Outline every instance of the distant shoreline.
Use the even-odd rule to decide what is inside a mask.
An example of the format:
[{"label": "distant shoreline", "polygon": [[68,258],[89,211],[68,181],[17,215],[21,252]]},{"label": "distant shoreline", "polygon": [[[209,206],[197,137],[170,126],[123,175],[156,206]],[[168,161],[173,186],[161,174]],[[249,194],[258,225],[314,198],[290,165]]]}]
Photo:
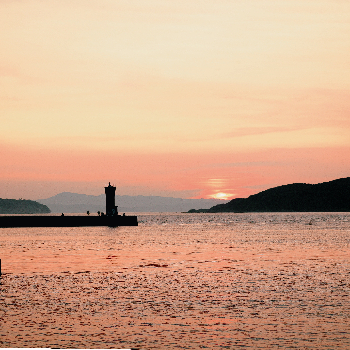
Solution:
[{"label": "distant shoreline", "polygon": [[45,214],[52,213],[48,206],[31,200],[17,199],[19,200],[13,199],[0,199],[0,214]]}]

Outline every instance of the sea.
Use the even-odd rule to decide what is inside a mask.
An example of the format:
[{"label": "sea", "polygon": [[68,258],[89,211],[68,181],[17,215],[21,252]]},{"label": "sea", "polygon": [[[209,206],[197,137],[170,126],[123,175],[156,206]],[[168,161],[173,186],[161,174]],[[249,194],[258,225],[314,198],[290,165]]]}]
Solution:
[{"label": "sea", "polygon": [[218,214],[156,213],[138,213],[139,227],[19,228],[0,228],[0,254],[2,275],[0,279],[0,347],[5,348],[145,349],[350,349],[350,213],[222,213]]}]

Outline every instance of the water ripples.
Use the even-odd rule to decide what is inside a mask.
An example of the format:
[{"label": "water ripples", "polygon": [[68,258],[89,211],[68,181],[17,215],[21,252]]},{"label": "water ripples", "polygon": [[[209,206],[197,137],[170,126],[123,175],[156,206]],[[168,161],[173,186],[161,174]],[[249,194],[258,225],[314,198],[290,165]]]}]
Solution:
[{"label": "water ripples", "polygon": [[139,214],[140,227],[98,228],[5,229],[0,231],[1,255],[4,273],[1,278],[0,319],[0,347],[115,348],[164,349],[350,349],[350,235],[349,214],[339,213],[326,214],[320,213],[286,214]]}]

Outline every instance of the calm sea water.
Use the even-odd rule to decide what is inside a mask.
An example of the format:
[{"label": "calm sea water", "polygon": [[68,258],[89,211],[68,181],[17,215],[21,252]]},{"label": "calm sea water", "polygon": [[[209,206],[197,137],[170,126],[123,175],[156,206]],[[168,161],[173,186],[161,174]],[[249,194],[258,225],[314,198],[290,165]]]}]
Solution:
[{"label": "calm sea water", "polygon": [[2,261],[0,312],[0,347],[112,348],[173,349],[350,349],[350,213],[218,214],[153,214],[139,214],[139,226],[114,228],[36,228],[0,229],[0,257]]}]

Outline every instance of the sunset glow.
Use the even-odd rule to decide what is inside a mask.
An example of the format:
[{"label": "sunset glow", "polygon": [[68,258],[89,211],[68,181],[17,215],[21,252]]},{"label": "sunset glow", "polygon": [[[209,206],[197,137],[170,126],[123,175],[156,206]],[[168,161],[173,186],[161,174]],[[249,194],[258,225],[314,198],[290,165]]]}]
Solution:
[{"label": "sunset glow", "polygon": [[220,192],[218,193],[216,193],[211,196],[213,198],[217,199],[221,199],[226,200],[230,199],[232,199],[230,198],[234,196],[231,194]]},{"label": "sunset glow", "polygon": [[65,191],[98,195],[109,181],[116,184],[118,194],[167,196],[187,198],[221,198],[244,197],[271,187],[294,182],[316,183],[350,176],[350,3],[345,1],[314,0],[182,1],[110,1],[88,2],[80,0],[45,2],[34,0],[21,2],[9,0],[0,2],[0,160],[0,198],[46,198]]}]

